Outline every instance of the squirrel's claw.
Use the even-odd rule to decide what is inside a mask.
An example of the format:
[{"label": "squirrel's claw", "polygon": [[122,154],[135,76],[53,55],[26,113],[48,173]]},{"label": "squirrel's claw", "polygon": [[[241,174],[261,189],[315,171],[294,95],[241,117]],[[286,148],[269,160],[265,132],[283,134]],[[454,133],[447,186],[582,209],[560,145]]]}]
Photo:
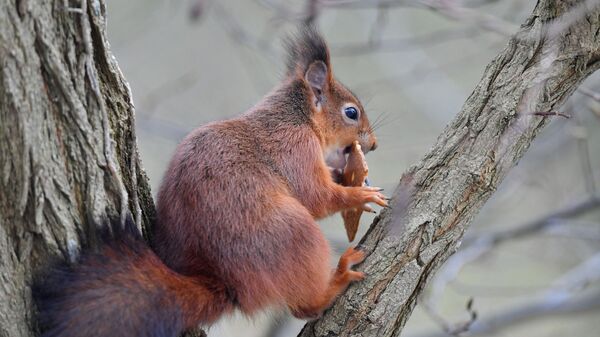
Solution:
[{"label": "squirrel's claw", "polygon": [[369,212],[370,213],[374,213],[375,215],[376,211],[374,209],[367,204],[363,204],[361,207],[363,211]]},{"label": "squirrel's claw", "polygon": [[376,204],[382,207],[387,207],[389,198],[379,192],[383,189],[381,189],[376,187],[370,188],[372,187],[368,187],[369,195],[366,200],[369,202],[377,203]]}]

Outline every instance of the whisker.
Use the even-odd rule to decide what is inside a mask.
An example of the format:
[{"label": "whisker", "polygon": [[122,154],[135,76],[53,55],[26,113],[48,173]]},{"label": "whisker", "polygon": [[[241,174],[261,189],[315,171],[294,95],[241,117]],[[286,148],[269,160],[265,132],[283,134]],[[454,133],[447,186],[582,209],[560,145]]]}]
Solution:
[{"label": "whisker", "polygon": [[379,113],[375,119],[374,118],[373,124],[377,123],[380,119],[381,118],[385,115],[385,112],[380,112],[382,113]]},{"label": "whisker", "polygon": [[381,113],[375,121],[371,124],[372,128],[375,128],[381,125],[389,118],[389,114],[387,114],[384,112],[382,113]]},{"label": "whisker", "polygon": [[373,127],[383,122],[387,117],[386,113],[384,112],[383,112],[379,114],[371,124],[371,127]]},{"label": "whisker", "polygon": [[382,127],[387,124],[396,122],[402,117],[400,116],[392,116],[395,117],[391,119],[392,115],[388,113],[381,113],[370,126],[369,131],[368,129],[369,134],[373,134],[374,132]]},{"label": "whisker", "polygon": [[373,95],[369,95],[370,97],[365,98],[361,98],[361,102],[365,108],[366,107],[371,103],[371,102],[374,97]]}]

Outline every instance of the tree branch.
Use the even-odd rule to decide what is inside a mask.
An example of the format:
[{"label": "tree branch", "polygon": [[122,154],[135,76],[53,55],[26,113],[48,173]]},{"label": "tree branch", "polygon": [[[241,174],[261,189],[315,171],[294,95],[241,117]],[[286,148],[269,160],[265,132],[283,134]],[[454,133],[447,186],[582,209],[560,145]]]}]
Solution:
[{"label": "tree branch", "polygon": [[480,258],[502,243],[511,240],[538,233],[543,230],[549,229],[556,225],[558,221],[581,215],[596,209],[600,206],[600,195],[592,195],[591,197],[539,218],[533,221],[505,230],[477,235],[466,236],[460,251],[448,259],[435,276],[430,287],[427,295],[423,297],[426,310],[437,322],[441,316],[438,311],[440,299],[448,285],[455,280],[458,274],[465,265],[474,261]]},{"label": "tree branch", "polygon": [[[510,170],[522,156],[538,133],[548,123],[548,118],[530,114],[537,111],[558,111],[560,107],[582,81],[600,66],[600,37],[595,33],[600,27],[600,11],[597,7],[588,11],[577,20],[568,15],[571,9],[579,8],[580,1],[539,0],[532,14],[502,52],[488,66],[481,81],[467,100],[462,110],[443,132],[430,152],[401,179],[401,191],[410,185],[414,190],[411,201],[401,217],[392,200],[392,210],[385,210],[374,222],[361,242],[368,254],[367,260],[357,268],[368,275],[367,279],[354,285],[318,320],[307,324],[299,336],[397,336],[411,313],[418,296],[433,273],[456,249],[471,220]],[[548,31],[562,18],[567,18],[570,25]]]},{"label": "tree branch", "polygon": [[[468,328],[469,336],[490,334],[507,327],[546,315],[561,314],[600,309],[600,292],[595,288],[585,291],[586,287],[600,280],[600,253],[596,253],[555,281],[553,285],[537,296],[532,300],[514,307],[506,309],[477,321],[473,322]],[[430,332],[418,336],[423,337],[433,337],[452,336],[447,332]]]}]

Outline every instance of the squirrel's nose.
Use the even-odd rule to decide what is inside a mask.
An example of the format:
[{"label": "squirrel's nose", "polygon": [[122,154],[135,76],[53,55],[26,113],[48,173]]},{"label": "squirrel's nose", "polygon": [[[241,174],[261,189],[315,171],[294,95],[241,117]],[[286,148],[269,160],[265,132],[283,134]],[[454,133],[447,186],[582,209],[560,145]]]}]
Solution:
[{"label": "squirrel's nose", "polygon": [[378,146],[377,142],[375,140],[371,146],[370,151],[374,151]]},{"label": "squirrel's nose", "polygon": [[361,146],[363,151],[365,154],[376,149],[378,146],[376,137],[372,134],[367,133],[363,133],[359,139],[359,142]]}]

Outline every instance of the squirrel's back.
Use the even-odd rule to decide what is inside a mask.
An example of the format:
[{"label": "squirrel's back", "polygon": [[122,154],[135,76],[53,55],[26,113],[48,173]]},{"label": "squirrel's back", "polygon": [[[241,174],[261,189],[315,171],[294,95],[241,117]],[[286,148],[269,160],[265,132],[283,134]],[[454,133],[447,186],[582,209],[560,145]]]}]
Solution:
[{"label": "squirrel's back", "polygon": [[[291,158],[289,151],[304,153],[310,145],[318,153],[318,141],[308,125],[300,123],[297,119],[284,122],[272,111],[258,109],[239,118],[212,123],[198,128],[185,138],[178,147],[167,169],[157,196],[157,222],[153,238],[153,245],[157,253],[170,268],[185,275],[206,277],[224,285],[233,303],[248,314],[268,305],[282,305],[287,294],[280,294],[281,284],[289,282],[290,266],[297,257],[296,251],[305,250],[307,246],[328,256],[329,251],[316,227],[290,223],[293,216],[279,220],[285,212],[298,213],[310,217],[306,210],[290,194],[287,168],[281,165],[281,153]],[[305,142],[312,137],[312,144],[299,144],[290,148],[294,137]],[[273,127],[266,125],[273,120]]]}]

